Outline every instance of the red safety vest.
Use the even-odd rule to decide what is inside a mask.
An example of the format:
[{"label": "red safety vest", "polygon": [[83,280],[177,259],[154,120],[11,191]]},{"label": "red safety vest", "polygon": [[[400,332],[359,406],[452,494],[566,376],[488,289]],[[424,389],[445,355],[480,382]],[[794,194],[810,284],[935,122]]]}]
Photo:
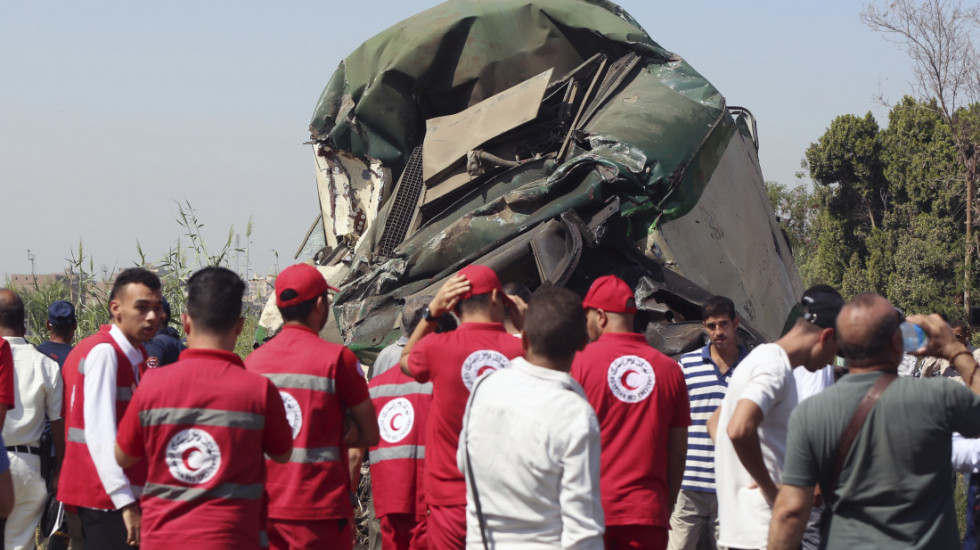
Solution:
[{"label": "red safety vest", "polygon": [[[247,369],[270,379],[279,389],[292,432],[294,446],[289,462],[282,465],[267,459],[269,505],[268,516],[276,519],[315,520],[336,518],[352,519],[347,449],[343,434],[344,410],[342,396],[353,401],[349,406],[355,405],[360,397],[340,386],[337,379],[339,368],[356,369],[356,357],[345,347],[321,340],[311,329],[287,324],[279,334],[250,354],[245,363]],[[368,398],[367,388],[362,378],[357,380],[364,400]]]},{"label": "red safety vest", "polygon": [[[276,451],[266,448],[266,429],[285,424],[285,419],[272,417],[270,399],[277,397],[268,380],[246,371],[240,358],[229,351],[191,349],[184,352],[178,362],[149,374],[137,394],[131,413],[120,428],[119,446],[125,450],[141,445],[146,454],[142,463],[149,464],[149,475],[142,497],[143,547],[148,549],[213,547],[218,548],[259,548],[265,477],[264,450]],[[132,429],[138,420],[139,432]]]},{"label": "red safety vest", "polygon": [[375,511],[378,517],[393,514],[411,514],[418,518],[424,518],[426,510],[422,488],[422,482],[424,469],[426,425],[432,398],[432,383],[421,384],[403,373],[395,366],[372,379],[368,385],[378,418],[380,436],[378,445],[370,448],[369,455]]},{"label": "red safety vest", "polygon": [[[63,403],[63,415],[65,419],[66,439],[65,455],[61,474],[59,479],[58,500],[66,504],[90,508],[111,510],[115,507],[101,482],[85,441],[84,404],[84,360],[92,349],[99,344],[109,344],[115,349],[117,360],[116,385],[116,426],[120,422],[128,406],[137,383],[132,365],[126,355],[109,333],[110,325],[103,325],[97,333],[81,341],[68,356],[62,370],[65,392]],[[123,471],[138,494],[145,482],[147,470],[145,460]],[[145,367],[141,363],[140,371]]]}]

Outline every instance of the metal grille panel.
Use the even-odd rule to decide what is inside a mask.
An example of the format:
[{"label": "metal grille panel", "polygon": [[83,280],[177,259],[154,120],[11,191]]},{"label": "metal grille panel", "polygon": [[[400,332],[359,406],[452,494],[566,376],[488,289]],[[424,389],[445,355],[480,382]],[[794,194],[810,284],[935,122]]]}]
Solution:
[{"label": "metal grille panel", "polygon": [[395,248],[403,242],[412,223],[417,213],[417,207],[423,187],[422,149],[420,145],[414,149],[402,174],[392,208],[387,217],[378,248],[378,253],[384,256],[391,256]]}]

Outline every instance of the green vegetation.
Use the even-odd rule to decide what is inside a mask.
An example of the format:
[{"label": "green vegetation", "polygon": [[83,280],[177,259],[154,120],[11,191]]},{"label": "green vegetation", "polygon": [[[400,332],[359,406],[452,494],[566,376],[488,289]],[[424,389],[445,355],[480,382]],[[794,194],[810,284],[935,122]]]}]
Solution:
[{"label": "green vegetation", "polygon": [[822,136],[806,150],[804,165],[815,185],[791,188],[772,182],[767,183],[770,200],[791,243],[804,284],[827,283],[839,288],[846,298],[863,291],[875,291],[910,313],[937,311],[955,319],[963,316],[963,252],[965,245],[964,173],[955,149],[949,128],[932,106],[907,97],[890,110],[888,127],[882,130],[870,112],[866,116],[844,115],[835,118]]},{"label": "green vegetation", "polygon": [[[35,280],[32,287],[17,289],[25,303],[29,338],[36,345],[47,338],[46,322],[48,305],[57,300],[66,300],[75,305],[78,323],[75,342],[96,332],[100,325],[109,322],[109,293],[112,286],[103,279],[116,271],[101,273],[97,278],[94,259],[86,254],[80,241],[76,250],[72,250],[65,269],[65,280],[41,283]],[[176,321],[175,325],[183,337],[183,330],[179,323],[179,314],[184,308],[186,301],[184,290],[187,280],[194,271],[209,266],[229,267],[231,256],[235,253],[242,252],[247,254],[247,249],[233,248],[234,227],[229,229],[227,241],[213,254],[201,234],[204,224],[199,221],[196,210],[186,200],[183,204],[177,203],[178,215],[176,222],[182,229],[177,241],[162,257],[155,259],[147,256],[141,245],[137,242],[134,266],[145,267],[154,271],[160,276],[163,294],[169,303]],[[253,338],[258,320],[257,311],[248,310],[243,312],[246,319],[244,329],[237,342],[235,352],[244,358],[252,350]],[[245,235],[247,239],[251,237],[252,221],[250,217]],[[246,260],[244,279],[248,278],[248,260]],[[189,244],[182,243],[182,237],[186,237]],[[9,279],[4,286],[10,286]]]}]

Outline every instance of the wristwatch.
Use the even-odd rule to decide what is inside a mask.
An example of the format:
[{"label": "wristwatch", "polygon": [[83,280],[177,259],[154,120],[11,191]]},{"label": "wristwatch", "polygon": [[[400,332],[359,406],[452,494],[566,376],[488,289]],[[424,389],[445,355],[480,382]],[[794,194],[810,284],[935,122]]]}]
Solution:
[{"label": "wristwatch", "polygon": [[422,313],[423,319],[428,322],[438,322],[442,315],[433,315],[428,305],[423,308]]}]

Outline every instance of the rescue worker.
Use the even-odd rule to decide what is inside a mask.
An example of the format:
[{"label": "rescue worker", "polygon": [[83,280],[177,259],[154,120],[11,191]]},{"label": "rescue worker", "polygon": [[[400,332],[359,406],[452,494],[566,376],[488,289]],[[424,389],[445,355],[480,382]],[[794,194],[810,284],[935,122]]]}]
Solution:
[{"label": "rescue worker", "polygon": [[141,461],[148,466],[147,483],[141,498],[142,524],[134,542],[146,549],[258,549],[261,545],[260,527],[263,517],[263,488],[266,476],[264,453],[279,463],[289,459],[292,443],[283,403],[275,386],[265,378],[246,371],[243,362],[233,350],[245,321],[240,315],[245,284],[233,271],[219,267],[207,267],[193,274],[187,283],[188,300],[183,322],[189,346],[177,363],[149,374],[134,395],[120,424],[114,456],[120,466],[128,468]]},{"label": "rescue worker", "polygon": [[570,374],[580,383],[598,418],[601,432],[601,494],[606,526],[605,545],[607,550],[623,548],[664,550],[667,546],[670,514],[680,488],[687,447],[687,428],[691,424],[690,406],[683,374],[678,364],[649,345],[644,336],[633,332],[633,321],[637,310],[632,290],[624,281],[612,275],[595,279],[583,302],[590,342],[576,357]]},{"label": "rescue worker", "polygon": [[[421,384],[394,367],[375,375],[369,382],[369,391],[377,414],[380,437],[378,445],[371,447],[369,455],[372,485],[372,502],[381,527],[382,548],[402,550],[427,547],[426,526],[426,511],[422,489],[425,451],[425,433],[432,396],[432,383]],[[422,310],[432,297],[428,296],[424,304],[413,300],[408,301],[402,315],[402,334],[411,334],[422,320]]]},{"label": "rescue worker", "polygon": [[117,275],[110,293],[111,324],[102,326],[97,333],[79,342],[69,355],[62,370],[65,392],[66,449],[58,490],[58,500],[67,505],[77,507],[82,526],[85,547],[91,550],[121,550],[138,540],[139,510],[137,501],[146,477],[146,463],[124,470],[116,463],[113,451],[118,423],[129,406],[133,390],[138,385],[146,357],[142,344],[153,336],[159,327],[162,313],[161,283],[157,275],[143,268],[128,268]]},{"label": "rescue worker", "polygon": [[[423,485],[425,499],[429,514],[427,529],[429,545],[436,550],[464,548],[466,536],[466,486],[456,463],[457,446],[467,399],[476,378],[489,371],[509,367],[511,358],[523,356],[521,340],[507,333],[502,322],[510,300],[504,293],[497,274],[489,267],[470,264],[445,282],[423,313],[423,318],[411,335],[400,359],[401,371],[422,383],[433,382],[433,398],[426,437],[426,461]],[[441,318],[455,310],[462,323],[455,330],[439,334],[433,334]],[[515,308],[511,311],[516,328],[523,328],[523,309]]]},{"label": "rescue worker", "polygon": [[318,335],[327,322],[329,314],[328,284],[317,269],[307,264],[296,264],[282,271],[275,281],[276,302],[285,324],[277,335],[250,354],[245,363],[248,370],[268,377],[278,387],[284,402],[294,444],[294,453],[287,464],[270,464],[267,489],[269,496],[269,545],[272,550],[311,548],[351,548],[353,516],[350,494],[352,490],[347,460],[349,447],[368,447],[378,442],[378,428],[364,375],[354,354],[345,347],[322,340]]}]

